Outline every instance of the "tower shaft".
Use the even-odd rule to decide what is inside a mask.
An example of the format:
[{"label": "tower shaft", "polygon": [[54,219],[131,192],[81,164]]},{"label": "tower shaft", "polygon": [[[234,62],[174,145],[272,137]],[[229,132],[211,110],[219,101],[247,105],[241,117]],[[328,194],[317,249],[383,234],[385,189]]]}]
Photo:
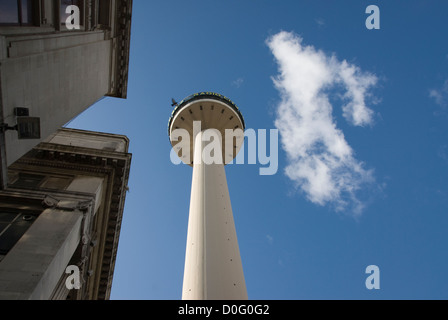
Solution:
[{"label": "tower shaft", "polygon": [[224,167],[224,164],[207,164],[203,162],[202,157],[203,151],[208,142],[203,141],[201,132],[195,138],[193,173],[190,204],[185,264],[182,296],[183,300],[243,300],[248,298],[238,243]]}]

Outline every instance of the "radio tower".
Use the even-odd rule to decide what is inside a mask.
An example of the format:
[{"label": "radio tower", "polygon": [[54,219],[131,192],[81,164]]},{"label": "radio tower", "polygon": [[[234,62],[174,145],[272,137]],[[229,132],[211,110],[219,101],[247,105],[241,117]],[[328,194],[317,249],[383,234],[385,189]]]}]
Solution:
[{"label": "radio tower", "polygon": [[[182,300],[243,300],[248,298],[229,194],[224,166],[235,158],[243,142],[245,125],[243,117],[238,108],[231,100],[219,94],[208,92],[202,92],[190,96],[179,103],[172,104],[175,108],[170,118],[168,127],[171,144],[181,160],[193,168],[186,251],[182,295]],[[220,150],[212,151],[220,153],[222,160],[217,163],[211,163],[202,158],[210,148],[206,147],[215,140],[210,135],[216,136],[220,132]],[[178,131],[188,132],[190,150],[181,150],[176,145],[185,141],[178,142]],[[226,141],[226,129],[230,129],[236,134]]]}]

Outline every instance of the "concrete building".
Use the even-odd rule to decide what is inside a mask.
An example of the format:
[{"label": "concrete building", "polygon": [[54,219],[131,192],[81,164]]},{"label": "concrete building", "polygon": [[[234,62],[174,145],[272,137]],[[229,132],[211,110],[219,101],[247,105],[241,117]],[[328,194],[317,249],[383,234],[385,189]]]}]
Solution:
[{"label": "concrete building", "polygon": [[[109,299],[131,160],[128,150],[129,140],[123,136],[61,128],[93,104],[104,97],[126,98],[129,62],[132,0],[0,0],[0,299]],[[73,287],[69,284],[77,279],[81,282]],[[74,267],[73,274],[66,273],[68,267]]]},{"label": "concrete building", "polygon": [[[0,6],[0,189],[6,187],[7,175],[7,167],[47,137],[104,96],[126,98],[127,88],[132,4],[132,0],[1,0]],[[79,15],[72,15],[75,11],[66,12],[67,7],[75,5],[79,10]]]},{"label": "concrete building", "polygon": [[[60,129],[9,167],[9,187],[5,190],[0,191],[0,299],[83,299],[108,299],[110,295],[130,167],[131,156],[128,152],[129,140],[124,136],[70,129]],[[80,289],[67,286],[67,279],[73,274],[67,271],[67,266],[75,266],[79,271]]]}]

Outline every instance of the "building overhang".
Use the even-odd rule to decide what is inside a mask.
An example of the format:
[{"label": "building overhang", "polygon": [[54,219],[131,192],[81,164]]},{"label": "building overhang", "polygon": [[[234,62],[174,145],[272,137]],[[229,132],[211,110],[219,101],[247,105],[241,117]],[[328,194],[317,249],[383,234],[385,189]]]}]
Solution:
[{"label": "building overhang", "polygon": [[115,58],[114,56],[116,66],[114,78],[115,78],[113,91],[107,96],[126,99],[127,97],[128,77],[129,69],[130,47],[131,35],[132,13],[133,0],[118,0],[116,3],[116,11],[117,15],[115,19],[115,24],[114,28],[115,32],[114,46]]},{"label": "building overhang", "polygon": [[[89,293],[90,299],[101,300],[108,300],[110,297],[123,215],[131,164],[132,154],[127,152],[129,143],[128,137],[120,136],[126,145],[124,152],[94,149],[85,147],[65,145],[47,142],[41,143],[12,165],[10,169],[19,169],[25,167],[47,168],[52,171],[70,172],[81,174],[106,176],[107,183],[104,191],[105,197],[104,206],[100,212],[103,216],[100,220],[102,224],[97,226],[97,230],[101,230],[101,234],[96,245],[99,249],[99,255],[95,265],[96,274],[90,281],[94,281],[92,287],[94,291]],[[72,129],[61,129],[60,132],[89,134],[89,131]],[[10,188],[0,194],[6,195],[21,192]],[[107,136],[110,134],[93,132],[91,134]],[[45,193],[41,193],[41,198],[45,198]],[[119,135],[109,135],[117,137]],[[60,191],[62,196],[64,191]]]}]

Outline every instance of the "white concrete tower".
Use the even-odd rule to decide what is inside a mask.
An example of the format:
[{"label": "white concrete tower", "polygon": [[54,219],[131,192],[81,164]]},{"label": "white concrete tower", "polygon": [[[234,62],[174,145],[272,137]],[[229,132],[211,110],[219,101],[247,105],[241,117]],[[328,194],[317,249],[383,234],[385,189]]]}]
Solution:
[{"label": "white concrete tower", "polygon": [[[224,165],[233,160],[243,143],[245,126],[243,117],[236,105],[226,97],[212,92],[203,92],[189,96],[176,106],[169,121],[169,132],[171,144],[181,160],[185,163],[193,167],[193,171],[187,239],[182,298],[186,300],[243,300],[248,298],[227,183]],[[212,148],[218,144],[219,148]],[[190,146],[187,151],[186,145]]]}]

